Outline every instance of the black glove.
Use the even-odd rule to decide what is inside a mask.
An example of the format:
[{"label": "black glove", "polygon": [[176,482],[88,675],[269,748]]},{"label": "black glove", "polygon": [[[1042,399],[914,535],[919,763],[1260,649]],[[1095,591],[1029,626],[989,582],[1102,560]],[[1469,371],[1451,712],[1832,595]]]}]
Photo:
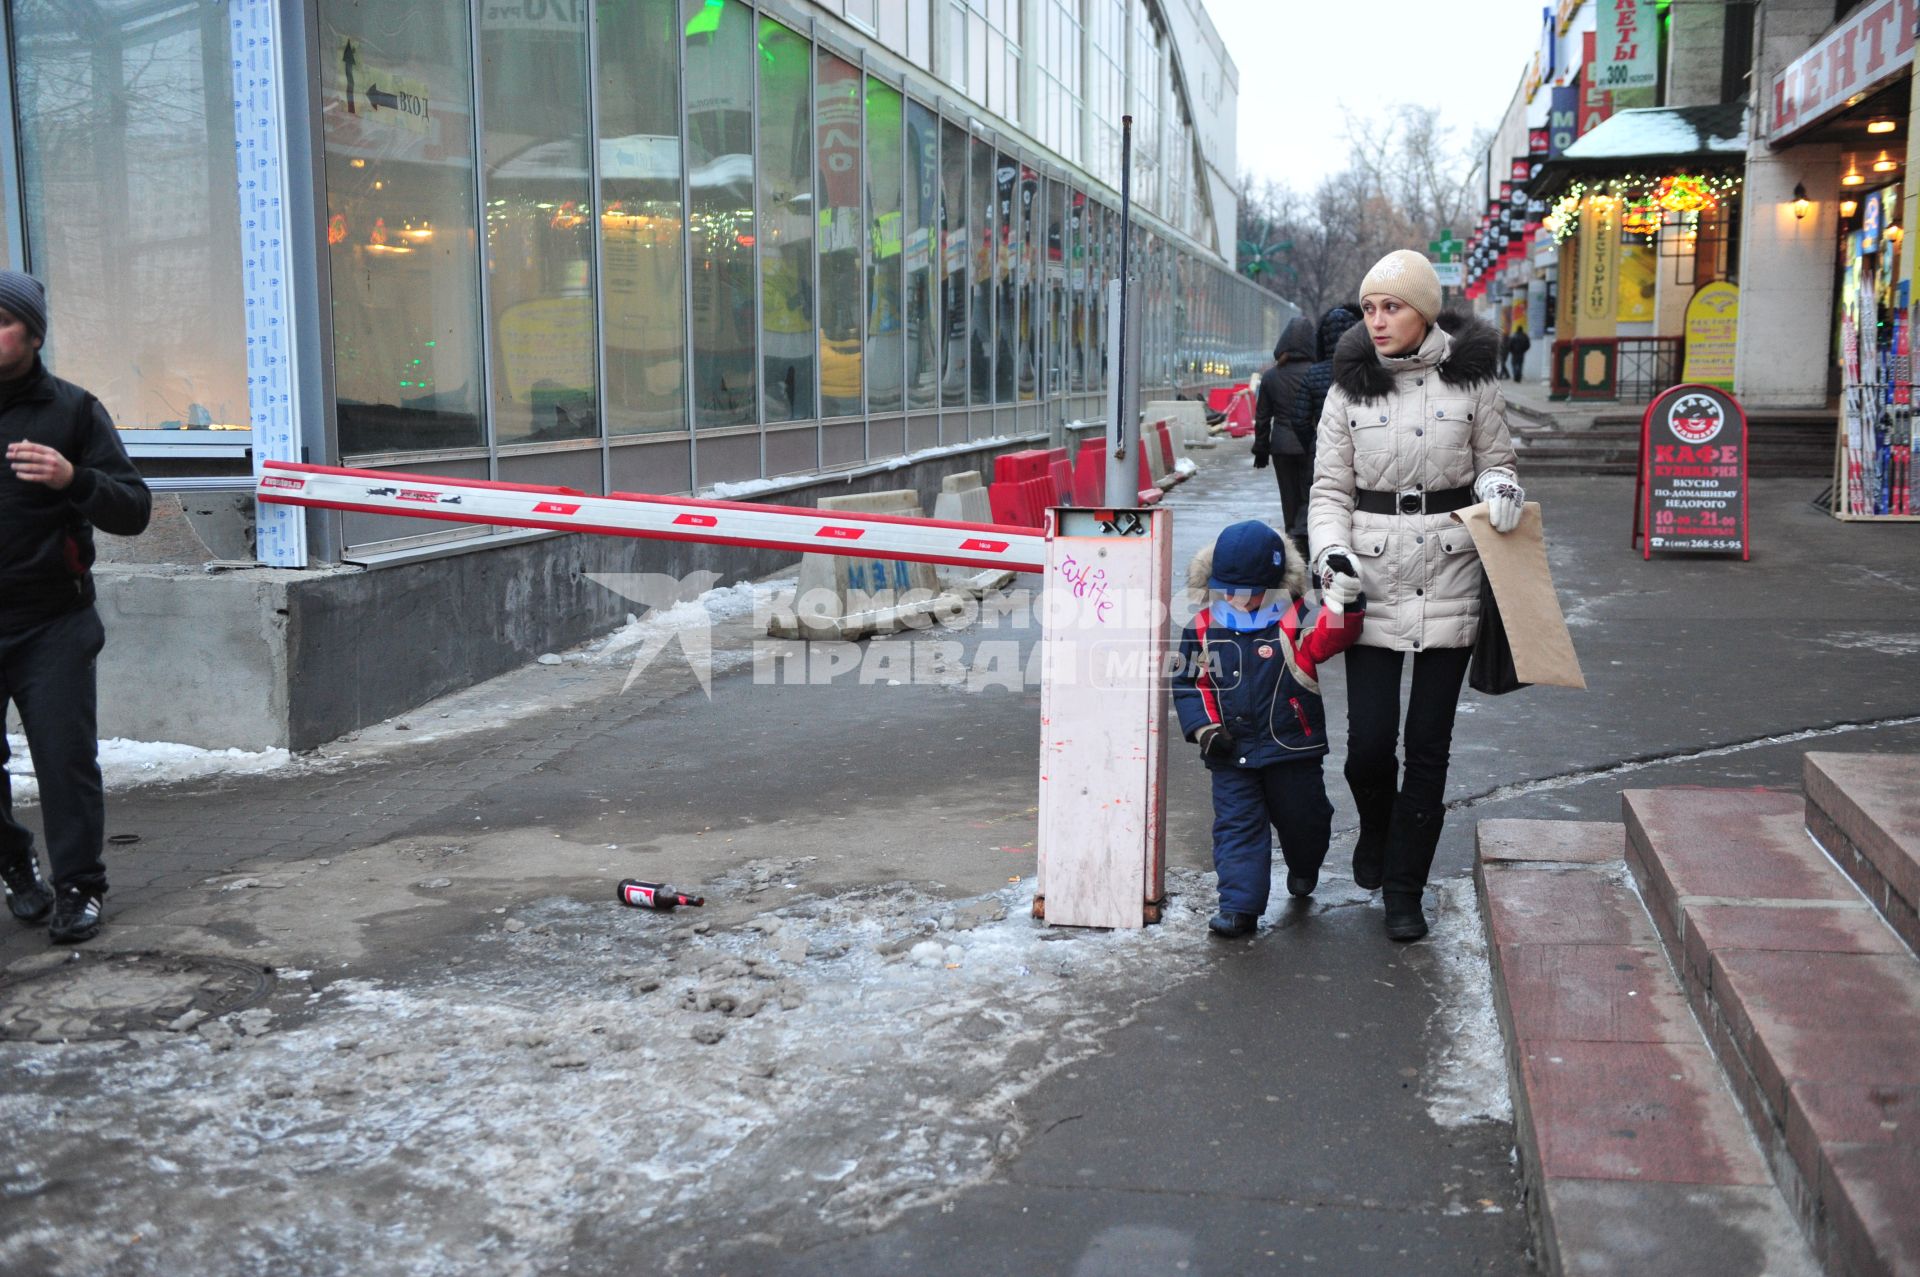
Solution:
[{"label": "black glove", "polygon": [[1265,445],[1257,443],[1252,446],[1253,464],[1256,469],[1268,468],[1269,463],[1269,448]]},{"label": "black glove", "polygon": [[1195,737],[1204,757],[1224,761],[1230,760],[1237,752],[1237,741],[1225,728],[1217,724],[1209,724],[1199,729]]}]

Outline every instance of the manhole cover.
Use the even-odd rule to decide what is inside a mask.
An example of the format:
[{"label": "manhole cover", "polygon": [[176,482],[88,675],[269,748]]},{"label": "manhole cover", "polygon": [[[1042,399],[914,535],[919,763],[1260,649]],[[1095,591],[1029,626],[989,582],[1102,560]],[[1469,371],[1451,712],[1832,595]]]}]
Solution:
[{"label": "manhole cover", "polygon": [[110,952],[76,950],[0,974],[0,1038],[43,1042],[121,1039],[133,1031],[163,1028],[193,1010],[211,1018],[263,1003],[276,983],[270,969],[218,957],[150,952]]}]

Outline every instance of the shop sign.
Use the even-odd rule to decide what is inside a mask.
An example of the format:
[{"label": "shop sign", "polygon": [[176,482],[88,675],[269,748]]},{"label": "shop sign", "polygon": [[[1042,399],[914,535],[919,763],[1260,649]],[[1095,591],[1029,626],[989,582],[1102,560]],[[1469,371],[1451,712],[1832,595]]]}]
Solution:
[{"label": "shop sign", "polygon": [[1864,199],[1858,250],[1859,254],[1870,254],[1878,252],[1883,231],[1884,221],[1882,193],[1875,192]]},{"label": "shop sign", "polygon": [[1767,129],[1767,140],[1775,144],[1847,105],[1851,98],[1876,86],[1914,62],[1916,0],[1875,0],[1838,25],[1776,76],[1772,82]]},{"label": "shop sign", "polygon": [[481,31],[536,31],[555,32],[577,36],[584,35],[587,25],[587,0],[486,0],[481,9]]},{"label": "shop sign", "polygon": [[536,392],[591,400],[595,381],[593,353],[595,331],[594,308],[591,298],[553,297],[537,299],[510,307],[500,316],[499,337],[508,391],[513,403],[534,404]]},{"label": "shop sign", "polygon": [[1578,319],[1581,335],[1594,336],[1610,333],[1617,321],[1619,244],[1618,224],[1619,202],[1611,197],[1591,197],[1586,202],[1581,228],[1580,283]]},{"label": "shop sign", "polygon": [[1617,317],[1619,323],[1651,323],[1655,318],[1657,259],[1652,244],[1623,244],[1620,253]]},{"label": "shop sign", "polygon": [[1549,159],[1559,158],[1579,135],[1579,91],[1573,85],[1554,87],[1550,98],[1547,152]]},{"label": "shop sign", "polygon": [[1559,0],[1558,9],[1558,29],[1561,34],[1566,34],[1570,29],[1576,16],[1584,5],[1585,0]]},{"label": "shop sign", "polygon": [[1597,46],[1597,32],[1583,32],[1583,69],[1581,77],[1581,96],[1577,137],[1591,132],[1613,114],[1613,95],[1601,82]]},{"label": "shop sign", "polygon": [[1441,286],[1457,288],[1462,286],[1463,278],[1463,266],[1458,260],[1433,262],[1434,272]]},{"label": "shop sign", "polygon": [[1705,285],[1697,291],[1687,307],[1685,319],[1685,363],[1682,373],[1683,380],[1730,390],[1734,384],[1735,362],[1741,295],[1736,285],[1720,281]]},{"label": "shop sign", "polygon": [[1600,0],[1597,18],[1597,32],[1602,60],[1596,69],[1599,86],[1610,91],[1655,87],[1658,81],[1658,21],[1653,0]]},{"label": "shop sign", "polygon": [[431,114],[428,87],[423,83],[372,67],[364,63],[362,47],[350,38],[343,42],[337,64],[344,104],[348,113],[364,121],[393,125],[422,135],[431,129]]},{"label": "shop sign", "polygon": [[1644,540],[1644,558],[1651,558],[1654,552],[1739,553],[1744,560],[1749,554],[1747,494],[1747,421],[1740,404],[1726,391],[1702,383],[1672,387],[1654,400],[1644,416],[1636,490],[1635,541]]}]

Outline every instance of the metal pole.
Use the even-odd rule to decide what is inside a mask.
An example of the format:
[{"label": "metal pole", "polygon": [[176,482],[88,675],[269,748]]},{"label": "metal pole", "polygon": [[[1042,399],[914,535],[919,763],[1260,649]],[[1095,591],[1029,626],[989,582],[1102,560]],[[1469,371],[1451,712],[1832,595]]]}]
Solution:
[{"label": "metal pole", "polygon": [[1132,343],[1137,341],[1137,322],[1130,322],[1131,291],[1129,278],[1130,256],[1131,156],[1132,115],[1122,117],[1120,256],[1116,279],[1109,287],[1114,300],[1109,322],[1110,346],[1110,372],[1107,396],[1108,422],[1107,504],[1118,507],[1137,507],[1139,487],[1137,390],[1132,383],[1136,362]]}]

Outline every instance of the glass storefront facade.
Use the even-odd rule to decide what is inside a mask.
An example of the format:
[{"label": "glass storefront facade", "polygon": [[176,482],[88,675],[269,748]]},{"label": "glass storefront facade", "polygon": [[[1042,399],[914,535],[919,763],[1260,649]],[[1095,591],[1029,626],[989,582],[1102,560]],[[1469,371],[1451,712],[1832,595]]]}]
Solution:
[{"label": "glass storefront facade", "polygon": [[[1105,287],[1119,266],[1117,107],[1136,113],[1134,267],[1143,297],[1144,381],[1150,394],[1251,375],[1292,308],[1232,274],[1218,253],[1191,238],[1204,177],[1171,66],[1171,36],[1150,0],[833,0],[484,0],[311,0],[310,84],[287,89],[290,115],[315,114],[320,313],[332,340],[330,461],[626,490],[676,491],[880,460],[917,448],[1099,420],[1108,373]],[[102,1],[85,9],[50,0],[9,0],[19,207],[0,248],[48,282],[55,315],[49,365],[96,391],[131,438],[223,438],[241,456],[249,436],[245,278],[237,237],[232,11],[251,0]]]}]

